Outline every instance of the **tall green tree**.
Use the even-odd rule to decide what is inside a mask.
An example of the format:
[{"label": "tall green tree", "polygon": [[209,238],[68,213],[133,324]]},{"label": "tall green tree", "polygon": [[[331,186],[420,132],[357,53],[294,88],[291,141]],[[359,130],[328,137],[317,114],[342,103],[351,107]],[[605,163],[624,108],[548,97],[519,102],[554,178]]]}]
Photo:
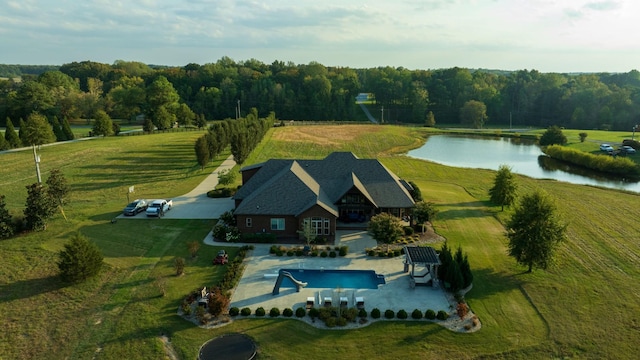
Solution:
[{"label": "tall green tree", "polygon": [[71,140],[75,139],[75,136],[72,130],[71,129],[68,119],[65,117],[64,116],[61,126],[67,140]]},{"label": "tall green tree", "polygon": [[460,117],[462,124],[465,124],[477,129],[481,129],[486,121],[487,119],[487,110],[486,106],[482,101],[471,100],[466,102],[460,110]]},{"label": "tall green tree", "polygon": [[153,120],[153,124],[160,130],[163,130],[171,128],[176,120],[175,114],[170,111],[166,106],[160,106],[155,112]]},{"label": "tall green tree", "polygon": [[176,115],[177,123],[181,126],[187,126],[192,125],[196,117],[195,113],[191,110],[187,104],[183,103],[181,103],[178,107],[176,111]]},{"label": "tall green tree", "polygon": [[14,228],[12,216],[6,208],[6,203],[4,195],[0,195],[0,239],[5,239],[13,236],[14,232]]},{"label": "tall green tree", "polygon": [[493,186],[489,191],[490,198],[492,202],[501,206],[502,211],[504,211],[504,205],[511,205],[515,202],[517,195],[517,184],[515,179],[515,175],[511,172],[511,168],[506,165],[501,165],[495,177]]},{"label": "tall green tree", "polygon": [[209,154],[209,149],[206,134],[197,139],[194,148],[198,164],[199,164],[202,170],[206,166],[210,159]]},{"label": "tall green tree", "polygon": [[4,136],[0,136],[0,151],[6,150],[10,148],[10,147]]},{"label": "tall green tree", "polygon": [[56,116],[54,116],[52,120],[52,126],[54,134],[56,138],[56,141],[66,141],[67,139],[65,134]]},{"label": "tall green tree", "polygon": [[508,247],[509,255],[514,257],[518,263],[527,266],[530,273],[534,267],[545,269],[551,264],[556,247],[566,238],[566,224],[563,223],[552,199],[540,189],[523,197],[515,210],[514,214],[507,224],[507,234],[509,241]]},{"label": "tall green tree", "polygon": [[424,232],[424,226],[427,221],[432,221],[438,212],[439,211],[435,208],[435,204],[431,202],[420,201],[415,204],[412,213],[415,221],[422,226],[422,232]]},{"label": "tall green tree", "polygon": [[410,194],[415,202],[418,202],[423,200],[423,197],[420,189],[417,184],[416,185],[413,181],[409,181],[408,183],[411,187]]},{"label": "tall green tree", "polygon": [[79,233],[75,233],[69,241],[64,245],[64,249],[59,254],[59,260],[57,264],[60,271],[60,275],[64,282],[80,282],[98,274],[103,266],[103,256],[99,248],[86,237]]},{"label": "tall green tree", "polygon": [[26,206],[23,211],[25,218],[24,217],[26,230],[41,231],[46,229],[48,219],[54,214],[56,205],[52,198],[48,194],[44,186],[39,183],[35,183],[26,187],[28,194],[26,202]]},{"label": "tall green tree", "polygon": [[543,134],[539,140],[539,144],[542,146],[546,146],[555,144],[562,145],[566,145],[568,141],[566,137],[558,126],[554,125],[549,127]]},{"label": "tall green tree", "polygon": [[234,135],[231,144],[231,153],[233,154],[235,162],[241,166],[248,157],[252,151],[250,135],[247,131],[243,129]]},{"label": "tall green tree", "polygon": [[400,219],[388,213],[381,213],[371,218],[368,226],[368,230],[372,237],[378,242],[386,244],[392,244],[402,236],[403,232],[403,227]]},{"label": "tall green tree", "polygon": [[14,126],[9,118],[7,118],[6,123],[6,127],[4,136],[10,148],[17,148],[23,145],[20,138],[17,132],[16,131]]},{"label": "tall green tree", "polygon": [[40,145],[55,142],[56,138],[52,127],[44,115],[37,113],[31,113],[27,119],[23,133],[24,138],[23,143],[30,145]]},{"label": "tall green tree", "polygon": [[425,122],[425,126],[428,127],[434,127],[436,123],[435,116],[432,111],[429,111],[427,114]]},{"label": "tall green tree", "polygon": [[55,201],[56,205],[60,206],[61,210],[64,204],[64,201],[68,194],[70,190],[68,183],[64,175],[60,169],[52,169],[46,181],[48,195]]},{"label": "tall green tree", "polygon": [[113,134],[113,124],[112,120],[107,113],[103,110],[99,110],[96,114],[94,121],[93,130],[93,134],[96,136],[109,136]]}]

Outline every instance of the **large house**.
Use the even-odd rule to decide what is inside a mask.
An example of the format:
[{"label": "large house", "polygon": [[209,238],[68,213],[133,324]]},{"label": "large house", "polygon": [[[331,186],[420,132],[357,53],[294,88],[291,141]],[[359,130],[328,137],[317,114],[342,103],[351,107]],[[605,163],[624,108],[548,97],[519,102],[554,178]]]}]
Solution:
[{"label": "large house", "polygon": [[275,159],[243,168],[241,172],[243,185],[235,195],[235,215],[240,233],[273,233],[280,239],[302,238],[300,233],[306,223],[311,223],[312,233],[329,241],[335,241],[335,230],[353,223],[365,223],[374,215],[385,212],[401,217],[408,214],[416,203],[410,194],[411,186],[399,178],[376,159],[359,159],[351,152],[335,152],[321,160],[305,160]]}]

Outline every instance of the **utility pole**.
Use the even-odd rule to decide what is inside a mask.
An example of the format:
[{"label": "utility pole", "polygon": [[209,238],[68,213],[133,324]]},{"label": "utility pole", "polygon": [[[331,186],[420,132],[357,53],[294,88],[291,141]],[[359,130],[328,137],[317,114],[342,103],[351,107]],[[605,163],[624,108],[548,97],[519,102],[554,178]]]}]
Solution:
[{"label": "utility pole", "polygon": [[240,101],[238,98],[237,102],[238,106],[237,105],[238,111],[238,120],[241,116],[241,112]]},{"label": "utility pole", "polygon": [[382,106],[381,109],[381,123],[384,123],[384,106]]},{"label": "utility pole", "polygon": [[40,162],[40,157],[36,152],[36,146],[37,145],[33,144],[33,148],[34,160],[36,169],[37,179],[37,180],[40,185],[42,183],[41,179],[41,175],[39,166]]}]

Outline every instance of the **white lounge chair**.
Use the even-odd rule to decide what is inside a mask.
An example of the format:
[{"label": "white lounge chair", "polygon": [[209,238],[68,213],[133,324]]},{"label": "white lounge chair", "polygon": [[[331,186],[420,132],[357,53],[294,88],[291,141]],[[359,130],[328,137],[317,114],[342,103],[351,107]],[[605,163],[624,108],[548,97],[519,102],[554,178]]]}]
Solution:
[{"label": "white lounge chair", "polygon": [[364,308],[364,297],[357,297],[355,298],[356,308],[360,309]]},{"label": "white lounge chair", "polygon": [[307,297],[306,305],[306,309],[308,310],[314,307],[315,304],[314,297]]},{"label": "white lounge chair", "polygon": [[348,298],[346,297],[340,297],[340,307],[345,308],[348,306]]},{"label": "white lounge chair", "polygon": [[324,305],[325,307],[329,307],[332,306],[332,297],[324,297]]}]

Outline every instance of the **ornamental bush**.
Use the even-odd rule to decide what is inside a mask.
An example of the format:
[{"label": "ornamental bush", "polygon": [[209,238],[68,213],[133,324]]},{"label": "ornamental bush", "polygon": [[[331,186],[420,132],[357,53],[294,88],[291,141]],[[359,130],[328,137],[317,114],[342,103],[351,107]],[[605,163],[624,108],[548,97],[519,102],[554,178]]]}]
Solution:
[{"label": "ornamental bush", "polygon": [[437,319],[440,320],[444,320],[448,319],[449,315],[448,313],[443,310],[439,310],[436,316]]},{"label": "ornamental bush", "polygon": [[381,314],[381,311],[377,308],[375,308],[371,310],[371,314],[370,314],[373,319],[377,319],[380,318]]},{"label": "ornamental bush", "polygon": [[323,250],[320,254],[320,255],[322,258],[326,258],[328,255],[328,253],[327,252]]},{"label": "ornamental bush", "polygon": [[408,315],[406,311],[402,309],[397,312],[396,317],[399,319],[407,319]]},{"label": "ornamental bush", "polygon": [[238,315],[240,311],[239,308],[235,307],[231,307],[229,310],[229,315],[232,316],[236,316]]},{"label": "ornamental bush", "polygon": [[415,308],[411,315],[412,318],[417,320],[422,319],[423,315],[421,311],[422,310],[416,309]]},{"label": "ornamental bush", "polygon": [[288,317],[292,317],[293,315],[293,310],[290,308],[285,308],[282,313],[283,316]]},{"label": "ornamental bush", "polygon": [[395,312],[393,310],[389,309],[387,309],[384,314],[385,318],[389,319],[393,319],[395,316]]},{"label": "ornamental bush", "polygon": [[339,250],[339,256],[346,256],[348,252],[348,246],[341,246]]},{"label": "ornamental bush", "polygon": [[60,275],[63,281],[72,282],[79,282],[94,276],[100,272],[103,264],[103,256],[99,248],[80,233],[76,233],[69,242],[64,245],[64,249],[59,254],[60,259],[57,264],[60,271]]},{"label": "ornamental bush", "polygon": [[309,309],[308,315],[313,319],[319,316],[319,311],[316,307]]},{"label": "ornamental bush", "polygon": [[259,317],[261,317],[265,316],[266,312],[264,308],[262,307],[260,307],[255,310],[255,315]]},{"label": "ornamental bush", "polygon": [[247,316],[251,315],[251,309],[247,307],[245,307],[241,309],[240,314],[243,316]]},{"label": "ornamental bush", "polygon": [[298,307],[295,312],[296,317],[301,318],[305,316],[306,314],[306,309],[303,307]]},{"label": "ornamental bush", "polygon": [[430,309],[429,309],[425,312],[425,316],[424,317],[429,320],[434,320],[436,318],[436,314],[434,310]]},{"label": "ornamental bush", "polygon": [[360,308],[362,309],[359,309],[358,313],[358,317],[362,318],[366,318],[367,317],[367,313],[365,309],[364,308]]},{"label": "ornamental bush", "polygon": [[332,251],[329,253],[329,257],[334,258],[338,257],[337,256],[336,252],[334,251]]},{"label": "ornamental bush", "polygon": [[270,318],[271,317],[278,317],[280,314],[280,310],[276,307],[272,307],[269,313]]}]

